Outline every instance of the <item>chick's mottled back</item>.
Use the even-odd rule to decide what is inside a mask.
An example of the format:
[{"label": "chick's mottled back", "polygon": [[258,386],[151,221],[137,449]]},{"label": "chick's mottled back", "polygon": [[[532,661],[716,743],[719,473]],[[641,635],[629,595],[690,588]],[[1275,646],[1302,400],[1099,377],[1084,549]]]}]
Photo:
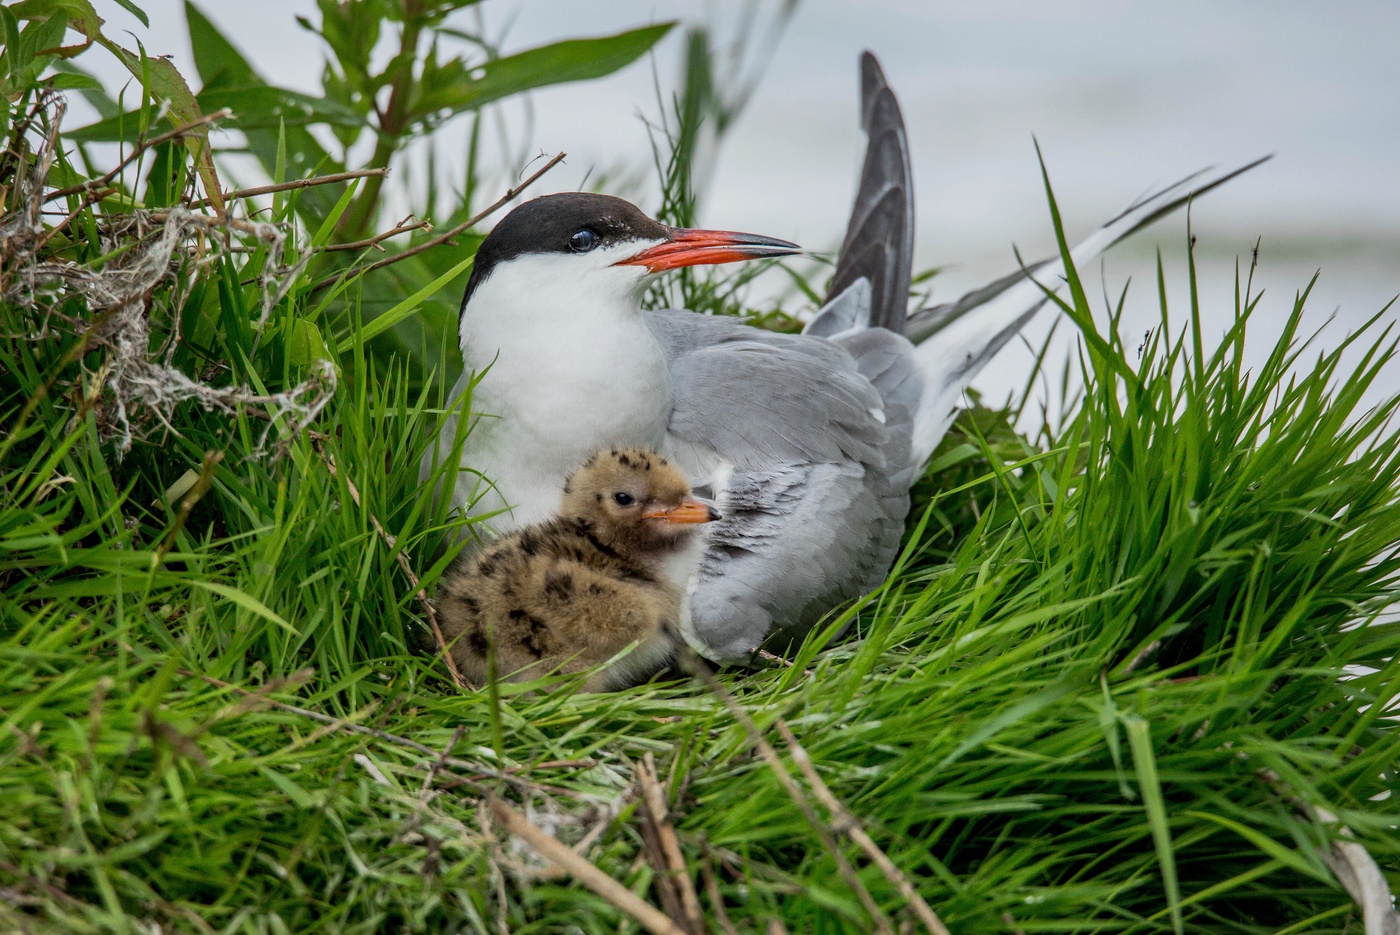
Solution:
[{"label": "chick's mottled back", "polygon": [[607,690],[640,681],[664,667],[671,658],[685,580],[697,570],[704,546],[696,532],[717,515],[711,507],[691,497],[686,476],[658,454],[644,449],[619,449],[595,454],[566,481],[559,515],[551,520],[516,531],[465,560],[446,575],[437,594],[440,622],[462,674],[478,687],[488,680],[488,657],[494,649],[498,677],[522,681],[553,671],[576,672],[602,665],[634,641],[639,644],[628,655],[588,679],[585,690]]}]

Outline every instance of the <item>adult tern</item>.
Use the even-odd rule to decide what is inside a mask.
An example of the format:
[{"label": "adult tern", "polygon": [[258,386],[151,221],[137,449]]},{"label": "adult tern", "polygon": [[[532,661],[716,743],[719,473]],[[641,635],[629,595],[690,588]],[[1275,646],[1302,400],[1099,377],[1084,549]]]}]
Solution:
[{"label": "adult tern", "polygon": [[[450,495],[455,505],[503,532],[545,519],[556,507],[563,480],[596,450],[614,447],[657,448],[681,466],[699,492],[709,491],[724,518],[709,525],[706,557],[691,582],[681,630],[696,649],[714,659],[743,657],[766,643],[778,649],[800,637],[831,609],[880,585],[897,554],[909,504],[909,489],[950,424],[963,391],[977,372],[1045,303],[1043,284],[1058,286],[1065,271],[1059,258],[1032,265],[945,305],[908,313],[914,222],[909,147],[898,103],[875,58],[867,52],[861,58],[863,127],[869,140],[858,191],[827,302],[800,336],[767,332],[735,319],[675,310],[643,311],[639,301],[652,278],[675,268],[791,254],[797,245],[758,235],[668,228],[621,199],[586,192],[549,195],[524,203],[502,219],[481,245],[462,305],[459,333],[465,368],[454,397],[474,379],[472,425]],[[1123,238],[1250,167],[1221,174],[1200,173],[1136,202],[1071,250],[1080,265]],[[425,481],[452,449],[457,418],[448,417],[420,469]]]}]

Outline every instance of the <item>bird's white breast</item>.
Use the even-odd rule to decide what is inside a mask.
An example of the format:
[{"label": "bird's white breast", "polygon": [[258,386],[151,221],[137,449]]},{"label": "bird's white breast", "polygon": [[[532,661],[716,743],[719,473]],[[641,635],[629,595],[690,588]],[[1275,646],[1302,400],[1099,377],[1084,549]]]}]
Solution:
[{"label": "bird's white breast", "polygon": [[577,255],[542,255],[519,258],[492,273],[476,289],[463,316],[460,334],[466,367],[484,373],[471,399],[473,416],[483,415],[467,440],[463,462],[495,484],[468,511],[476,515],[507,509],[490,523],[500,532],[547,518],[557,511],[565,478],[595,449],[626,445],[660,447],[671,408],[671,382],[664,352],[644,323],[637,308],[635,272],[623,269],[613,274],[601,263],[596,264],[586,288],[579,288]]}]

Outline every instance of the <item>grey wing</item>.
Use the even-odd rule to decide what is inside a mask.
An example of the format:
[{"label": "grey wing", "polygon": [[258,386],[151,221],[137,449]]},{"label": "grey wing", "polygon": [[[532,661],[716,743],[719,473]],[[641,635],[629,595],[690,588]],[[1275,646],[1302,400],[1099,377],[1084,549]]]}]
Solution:
[{"label": "grey wing", "polygon": [[689,601],[686,635],[704,654],[719,659],[743,657],[767,642],[778,652],[797,641],[833,607],[869,591],[881,582],[896,553],[908,503],[907,488],[892,504],[869,467],[857,463],[805,462],[731,473],[716,496],[722,517],[707,534],[707,549]]},{"label": "grey wing", "polygon": [[909,501],[912,409],[922,390],[908,341],[883,329],[860,333],[838,343],[821,338],[772,334],[732,321],[679,312],[650,313],[649,323],[670,352],[675,405],[668,431],[668,451],[698,481],[709,482],[723,518],[708,528],[706,553],[689,602],[688,635],[708,654],[721,659],[745,655],[765,642],[798,639],[832,607],[877,587],[897,552]]},{"label": "grey wing", "polygon": [[667,350],[675,400],[668,433],[693,444],[707,446],[738,470],[780,463],[851,460],[883,464],[886,436],[884,402],[875,386],[862,375],[853,356],[838,344],[822,339],[768,332],[732,319],[709,317],[682,311],[667,310],[647,313],[647,322]]}]

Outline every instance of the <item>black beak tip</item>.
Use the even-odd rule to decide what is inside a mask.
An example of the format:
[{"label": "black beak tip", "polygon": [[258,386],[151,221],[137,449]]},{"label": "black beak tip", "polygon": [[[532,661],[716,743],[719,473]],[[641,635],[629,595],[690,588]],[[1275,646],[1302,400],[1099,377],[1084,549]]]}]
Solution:
[{"label": "black beak tip", "polygon": [[778,238],[761,235],[739,235],[734,238],[739,245],[750,245],[771,251],[773,255],[781,255],[785,253],[793,254],[803,252],[803,248],[798,244]]},{"label": "black beak tip", "polygon": [[707,506],[708,514],[708,520],[713,522],[724,518],[714,506]]}]

